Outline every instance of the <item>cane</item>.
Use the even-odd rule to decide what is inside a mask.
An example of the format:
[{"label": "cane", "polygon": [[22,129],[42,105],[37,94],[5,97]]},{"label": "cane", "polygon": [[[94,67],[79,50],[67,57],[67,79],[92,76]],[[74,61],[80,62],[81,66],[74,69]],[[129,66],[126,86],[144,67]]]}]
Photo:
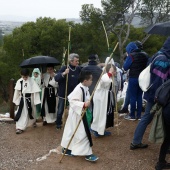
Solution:
[{"label": "cane", "polygon": [[[67,96],[68,82],[68,73],[66,76],[66,83],[65,94],[65,98],[64,111],[63,116],[65,119],[66,109],[66,103],[67,105],[66,100]],[[71,30],[71,25],[69,28],[69,35],[68,48],[68,52],[67,65],[67,69],[69,65],[69,56],[70,44]],[[63,122],[63,125],[65,125],[65,122]]]},{"label": "cane", "polygon": [[[62,160],[64,156],[68,149],[68,147],[69,147],[72,140],[81,122],[83,117],[86,112],[86,109],[88,108],[85,108],[82,113],[81,116],[81,117],[79,121],[73,134],[67,146],[64,151],[63,155],[61,157],[59,162],[61,163]],[[109,59],[105,67],[104,66],[104,70],[103,70],[97,83],[95,86],[95,87],[90,97],[89,101],[91,102],[93,96],[95,91],[96,91],[98,85],[103,74],[105,73],[106,67],[110,61],[113,55],[113,54],[117,47],[119,43],[117,43],[112,53],[111,54]]]},{"label": "cane", "polygon": [[[118,124],[119,118],[117,108],[117,98],[115,89],[115,85],[113,88],[114,80],[114,76],[112,79],[112,84],[113,82],[112,87],[114,90],[115,105],[115,112],[113,110],[113,115],[115,113],[116,117],[117,127],[117,133],[119,136],[119,129]],[[102,20],[102,24],[105,34],[106,40],[108,48],[108,52],[110,49],[110,48],[107,34],[104,23]]]}]

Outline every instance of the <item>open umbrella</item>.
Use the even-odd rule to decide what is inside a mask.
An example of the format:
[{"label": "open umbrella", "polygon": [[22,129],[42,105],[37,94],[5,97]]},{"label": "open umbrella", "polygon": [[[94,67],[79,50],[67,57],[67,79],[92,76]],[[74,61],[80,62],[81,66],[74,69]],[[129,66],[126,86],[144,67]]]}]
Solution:
[{"label": "open umbrella", "polygon": [[153,25],[151,25],[144,30],[147,34],[155,34],[159,35],[168,36],[170,35],[170,21],[166,22],[160,23],[157,23]]},{"label": "open umbrella", "polygon": [[33,68],[46,66],[48,64],[53,64],[54,66],[59,65],[60,65],[59,61],[55,58],[54,57],[44,56],[37,56],[30,58],[23,61],[19,66],[23,68]]}]

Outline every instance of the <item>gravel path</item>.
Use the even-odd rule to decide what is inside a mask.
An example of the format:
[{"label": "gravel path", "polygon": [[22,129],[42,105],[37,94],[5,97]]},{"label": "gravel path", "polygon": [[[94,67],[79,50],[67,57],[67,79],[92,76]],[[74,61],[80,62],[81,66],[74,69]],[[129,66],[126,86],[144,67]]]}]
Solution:
[{"label": "gravel path", "polygon": [[108,137],[104,137],[96,138],[92,135],[93,141],[93,153],[99,156],[99,160],[95,163],[85,161],[84,157],[71,157],[65,156],[61,163],[59,163],[60,157],[61,159],[61,154],[52,153],[47,159],[39,162],[36,161],[36,159],[45,155],[48,154],[51,149],[56,149],[61,150],[60,145],[63,130],[56,131],[54,124],[42,126],[42,122],[38,123],[38,127],[35,128],[31,127],[26,130],[23,134],[17,135],[15,133],[15,123],[8,123],[0,122],[0,170],[24,170],[22,169],[31,170],[81,170],[123,170],[153,170],[158,158],[158,156],[160,145],[158,144],[152,144],[148,142],[149,127],[146,132],[144,139],[144,143],[148,143],[149,145],[148,149],[138,150],[133,151],[129,150],[129,146],[132,139],[134,130],[137,124],[137,121],[127,121],[120,117],[119,136],[117,133],[117,127],[109,129],[112,133],[112,135]]}]

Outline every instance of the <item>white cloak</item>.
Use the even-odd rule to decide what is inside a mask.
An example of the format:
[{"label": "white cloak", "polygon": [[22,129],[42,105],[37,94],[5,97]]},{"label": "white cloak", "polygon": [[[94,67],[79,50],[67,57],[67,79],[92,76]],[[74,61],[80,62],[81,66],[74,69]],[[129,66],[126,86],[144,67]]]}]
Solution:
[{"label": "white cloak", "polygon": [[[61,144],[62,147],[67,148],[67,146],[74,132],[81,117],[81,115],[84,103],[83,100],[83,96],[82,89],[79,87],[83,87],[84,90],[86,95],[85,96],[85,101],[89,100],[90,96],[88,89],[89,88],[84,86],[80,83],[79,83],[68,97],[69,103],[69,112],[68,117],[66,122],[62,139]],[[72,151],[71,153],[74,155],[84,156],[87,155],[91,155],[92,153],[92,147],[90,147],[90,143],[87,136],[84,126],[83,122],[82,120],[72,140],[68,149]]]},{"label": "white cloak", "polygon": [[91,129],[97,131],[99,135],[104,135],[105,128],[106,126],[107,110],[108,98],[108,94],[110,87],[110,86],[112,82],[112,78],[109,78],[108,74],[106,72],[102,77],[98,85],[93,97],[93,104],[94,102],[93,111],[93,121],[91,125]]},{"label": "white cloak", "polygon": [[[43,75],[42,93],[41,100],[41,104],[42,106],[44,95],[45,86],[46,87],[48,87],[48,83],[49,84],[55,88],[55,95],[57,92],[58,82],[56,82],[53,76],[52,80],[48,80],[50,79],[50,74],[46,73]],[[47,121],[47,123],[54,123],[56,121],[57,113],[58,101],[58,97],[56,97],[56,112],[54,113],[49,113],[48,111],[48,107],[46,99],[45,102],[45,114],[44,121]]]},{"label": "white cloak", "polygon": [[[21,85],[20,81],[24,80],[23,81],[22,91],[24,104],[22,111],[21,116],[17,122],[16,123],[16,129],[18,129],[25,130],[26,128],[27,127],[32,125],[36,120],[36,105],[41,103],[40,98],[40,94],[39,92],[41,91],[39,87],[35,81],[32,78],[28,77],[28,79],[26,81],[21,78],[17,81],[15,88],[14,88],[15,90],[13,98],[13,103],[15,103],[15,105],[19,106],[21,98]],[[32,111],[32,115],[34,118],[35,119],[30,119],[28,113],[28,111],[26,105],[26,101],[25,94],[27,93],[31,93],[31,101]],[[17,110],[17,112],[19,108],[18,106]]]}]

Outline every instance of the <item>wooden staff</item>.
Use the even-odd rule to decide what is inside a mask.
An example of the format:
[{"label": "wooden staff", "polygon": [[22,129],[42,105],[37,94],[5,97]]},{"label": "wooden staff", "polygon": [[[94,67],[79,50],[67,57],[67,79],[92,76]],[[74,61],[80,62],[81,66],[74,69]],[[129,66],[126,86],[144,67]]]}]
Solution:
[{"label": "wooden staff", "polygon": [[[118,117],[117,104],[117,96],[115,92],[117,92],[115,90],[115,86],[113,89],[114,89],[114,96],[116,105],[115,106],[115,112],[113,114],[115,113],[116,115],[117,124],[118,126],[119,115]],[[108,48],[108,52],[110,48],[109,46],[109,43],[107,34],[103,21],[102,22],[103,27],[105,34]],[[119,136],[119,128],[117,125],[117,133]],[[113,76],[112,81],[114,84],[114,78]]]},{"label": "wooden staff", "polygon": [[[67,105],[66,107],[67,102],[66,104],[67,99],[66,101],[67,97],[67,93],[68,85],[68,73],[66,76],[66,83],[65,94],[65,98],[64,111],[63,116],[64,118],[66,113],[66,109]],[[69,66],[69,56],[70,44],[71,30],[71,25],[69,28],[69,35],[68,48],[68,52],[67,65],[67,69]],[[65,122],[62,123],[65,125]]]},{"label": "wooden staff", "polygon": [[65,66],[65,57],[67,50],[67,48],[66,50],[64,46],[63,48],[63,55],[62,62],[62,66]]},{"label": "wooden staff", "polygon": [[105,33],[107,44],[108,48],[108,52],[110,48],[109,46],[109,43],[107,34],[103,21],[102,22],[103,28]]},{"label": "wooden staff", "polygon": [[[89,101],[91,102],[93,96],[95,91],[96,91],[98,85],[103,74],[105,73],[106,67],[110,61],[113,55],[113,54],[117,47],[119,43],[117,43],[112,53],[111,54],[109,59],[105,67],[104,66],[104,70],[103,70],[97,83],[95,86],[95,87],[90,97]],[[79,121],[73,134],[67,146],[67,149],[66,147],[63,156],[62,154],[60,161],[59,160],[60,164],[66,152],[67,151],[70,144],[79,126],[85,113],[86,113],[86,109],[88,108],[85,108],[82,112],[81,117]]]}]

